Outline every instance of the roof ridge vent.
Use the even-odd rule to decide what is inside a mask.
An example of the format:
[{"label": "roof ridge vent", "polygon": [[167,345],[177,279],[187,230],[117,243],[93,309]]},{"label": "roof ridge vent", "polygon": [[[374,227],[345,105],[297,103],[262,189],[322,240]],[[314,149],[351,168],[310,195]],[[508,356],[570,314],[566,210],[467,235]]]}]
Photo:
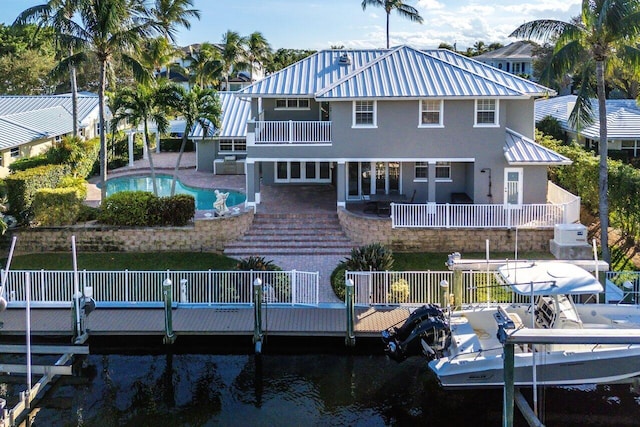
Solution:
[{"label": "roof ridge vent", "polygon": [[340,55],[339,62],[340,65],[349,65],[351,64],[351,60],[347,52],[345,52]]}]

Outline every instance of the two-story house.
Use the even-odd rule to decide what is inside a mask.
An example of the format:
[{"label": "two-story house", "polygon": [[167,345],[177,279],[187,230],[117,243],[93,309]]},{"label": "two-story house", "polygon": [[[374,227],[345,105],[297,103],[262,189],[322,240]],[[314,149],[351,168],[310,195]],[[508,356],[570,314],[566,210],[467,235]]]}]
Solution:
[{"label": "two-story house", "polygon": [[568,159],[534,143],[534,98],[553,93],[548,88],[447,50],[420,51],[406,46],[380,50],[331,50],[321,51],[259,81],[235,94],[251,100],[251,113],[246,142],[247,204],[260,204],[260,184],[327,183],[335,186],[338,207],[344,207],[351,201],[367,200],[375,195],[403,195],[407,201],[438,204],[454,202],[519,205],[525,203],[547,203],[547,166],[571,163]]},{"label": "two-story house", "polygon": [[516,75],[527,76],[531,79],[533,75],[533,44],[529,41],[517,41],[508,45],[482,54],[474,57],[475,60]]}]

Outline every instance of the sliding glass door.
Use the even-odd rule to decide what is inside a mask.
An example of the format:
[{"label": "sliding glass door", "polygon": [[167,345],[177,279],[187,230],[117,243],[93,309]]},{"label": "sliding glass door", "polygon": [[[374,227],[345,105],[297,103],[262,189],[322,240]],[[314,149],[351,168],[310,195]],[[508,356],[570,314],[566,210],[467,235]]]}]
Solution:
[{"label": "sliding glass door", "polygon": [[349,162],[347,165],[347,191],[348,199],[353,200],[366,199],[366,197],[372,194],[379,194],[400,193],[400,162]]}]

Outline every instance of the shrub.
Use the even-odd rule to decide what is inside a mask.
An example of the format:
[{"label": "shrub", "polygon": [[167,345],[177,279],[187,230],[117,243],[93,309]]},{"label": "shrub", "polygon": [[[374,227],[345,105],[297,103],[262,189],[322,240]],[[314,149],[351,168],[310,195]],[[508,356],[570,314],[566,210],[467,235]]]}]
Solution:
[{"label": "shrub", "polygon": [[142,191],[125,191],[116,193],[108,197],[103,201],[99,217],[99,221],[103,223],[112,225],[135,226],[151,226],[160,224],[160,215],[161,209],[159,205],[160,199],[151,193]]},{"label": "shrub", "polygon": [[125,191],[109,196],[102,204],[98,220],[103,223],[112,225],[135,226],[157,226],[161,225],[178,226],[184,226],[192,219],[195,213],[195,199],[188,195],[178,195],[171,197],[159,198],[151,193],[143,191]]},{"label": "shrub", "polygon": [[57,188],[70,188],[75,189],[78,194],[78,199],[82,200],[86,199],[87,193],[87,189],[86,185],[87,183],[85,179],[81,177],[65,176],[59,181]]},{"label": "shrub", "polygon": [[195,216],[195,198],[190,195],[179,194],[174,196],[161,198],[160,203],[161,210],[160,215],[162,225],[185,226]]},{"label": "shrub", "polygon": [[392,269],[393,263],[394,262],[392,252],[382,245],[378,243],[376,243],[352,249],[349,257],[344,261],[347,270],[354,271],[384,271]]},{"label": "shrub", "polygon": [[345,273],[347,269],[345,263],[341,262],[333,271],[330,277],[331,286],[335,294],[341,301],[345,301]]},{"label": "shrub", "polygon": [[25,220],[31,217],[31,207],[35,193],[38,189],[47,188],[56,188],[61,180],[69,171],[68,165],[45,165],[10,174],[5,180],[7,187],[7,195],[9,206],[9,212],[20,219]]},{"label": "shrub", "polygon": [[69,187],[67,188],[58,188],[54,189],[46,188],[37,190],[34,197],[33,204],[34,220],[42,226],[52,226],[71,225],[76,223],[82,204],[82,200],[75,188]]},{"label": "shrub", "polygon": [[[161,151],[166,152],[179,152],[182,142],[182,138],[161,138],[160,147],[161,145]],[[185,152],[190,152],[194,151],[194,143],[192,140],[188,139],[185,146]]]},{"label": "shrub", "polygon": [[80,206],[80,210],[78,215],[77,222],[84,222],[96,220],[99,218],[100,209],[82,204]]},{"label": "shrub", "polygon": [[[257,275],[263,282],[263,299],[267,302],[282,302],[290,300],[291,293],[290,280],[288,275],[284,273],[276,273],[263,276]],[[236,270],[243,271],[271,271],[278,272],[283,270],[271,261],[267,261],[264,257],[256,256],[252,256],[240,260],[236,266]]]},{"label": "shrub", "polygon": [[37,156],[19,159],[9,165],[10,172],[24,171],[24,170],[40,166],[46,165],[51,163],[46,154],[42,154]]},{"label": "shrub", "polygon": [[390,303],[405,303],[408,301],[410,293],[410,288],[409,284],[406,280],[401,278],[395,281],[391,284],[390,291],[388,298]]}]

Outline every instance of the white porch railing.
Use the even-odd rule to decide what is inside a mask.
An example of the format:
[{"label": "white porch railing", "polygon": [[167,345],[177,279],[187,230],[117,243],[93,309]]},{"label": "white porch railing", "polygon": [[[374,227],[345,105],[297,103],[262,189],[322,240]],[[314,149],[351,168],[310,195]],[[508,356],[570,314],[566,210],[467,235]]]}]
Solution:
[{"label": "white porch railing", "polygon": [[331,143],[331,121],[254,121],[254,144],[306,144]]},{"label": "white porch railing", "polygon": [[512,228],[521,227],[544,228],[553,228],[555,224],[566,223],[565,216],[565,205],[541,204],[530,204],[514,206],[508,205],[486,204],[405,204],[391,203],[391,210],[392,228]]},{"label": "white porch railing", "polygon": [[547,195],[547,201],[553,204],[565,206],[565,223],[575,223],[580,221],[580,204],[581,200],[580,197],[575,195],[560,187],[548,180]]},{"label": "white porch railing", "polygon": [[[252,286],[256,278],[261,278],[263,285],[263,298],[266,303],[297,305],[317,305],[319,300],[318,272],[282,271],[168,271],[85,271],[79,271],[79,285],[81,289],[90,288],[93,298],[99,306],[159,306],[163,305],[162,282],[169,277],[173,284],[173,299],[175,303],[194,304],[253,304]],[[71,305],[74,286],[72,271],[9,271],[6,287],[5,297],[10,306],[25,304],[25,283],[28,275],[31,285],[31,299],[33,307],[67,307]]]},{"label": "white porch railing", "polygon": [[[503,286],[496,278],[493,272],[464,271],[461,275],[462,285],[459,291],[454,290],[454,271],[432,271],[404,272],[388,271],[356,272],[348,271],[345,278],[353,280],[355,292],[355,304],[360,306],[379,305],[421,305],[431,303],[442,304],[445,297],[449,303],[451,295],[457,295],[460,300],[454,304],[477,304],[491,302],[509,303],[516,302],[529,302],[528,296],[519,296]],[[439,284],[445,279],[448,284],[448,288],[445,293]]]}]

